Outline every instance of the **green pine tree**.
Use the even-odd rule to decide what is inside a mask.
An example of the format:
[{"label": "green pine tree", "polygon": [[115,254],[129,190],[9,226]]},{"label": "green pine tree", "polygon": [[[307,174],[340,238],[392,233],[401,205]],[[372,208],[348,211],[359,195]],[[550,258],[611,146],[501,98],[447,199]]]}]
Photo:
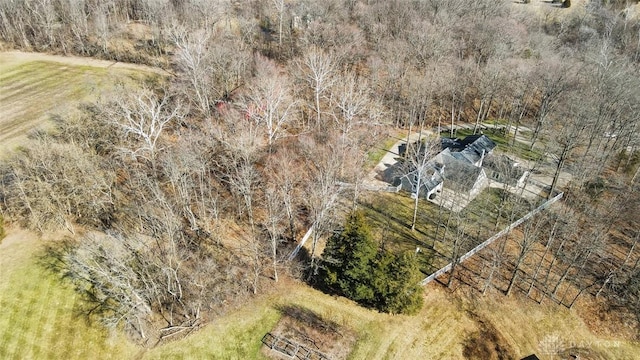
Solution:
[{"label": "green pine tree", "polygon": [[421,308],[423,303],[422,288],[419,284],[421,276],[418,266],[416,256],[412,252],[408,252],[401,255],[394,256],[394,260],[389,264],[385,272],[387,276],[387,283],[384,300],[384,306],[379,310],[395,314],[416,314]]},{"label": "green pine tree", "polygon": [[371,265],[375,258],[377,249],[369,227],[362,212],[354,212],[349,215],[343,231],[333,236],[328,240],[323,256],[324,281],[327,286],[349,298],[364,304],[372,303],[375,294],[371,284],[372,278]]},{"label": "green pine tree", "polygon": [[422,289],[419,284],[421,274],[418,268],[417,259],[413,253],[395,255],[388,251],[379,251],[373,238],[369,227],[362,212],[354,212],[348,216],[344,229],[330,238],[323,253],[322,271],[325,285],[331,289],[365,306],[372,307],[383,312],[411,314],[416,313],[422,306]]}]

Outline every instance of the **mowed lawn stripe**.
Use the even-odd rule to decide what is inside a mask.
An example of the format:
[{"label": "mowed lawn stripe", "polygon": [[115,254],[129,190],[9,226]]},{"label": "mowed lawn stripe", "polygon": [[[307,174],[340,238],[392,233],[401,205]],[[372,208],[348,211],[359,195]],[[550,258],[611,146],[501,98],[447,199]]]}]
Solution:
[{"label": "mowed lawn stripe", "polygon": [[41,301],[36,305],[38,309],[38,316],[32,320],[36,322],[40,321],[40,323],[34,325],[40,333],[39,337],[35,337],[31,340],[41,343],[54,344],[54,348],[57,347],[58,339],[63,339],[69,335],[65,331],[65,336],[60,336],[60,334],[56,334],[57,330],[55,326],[60,316],[64,316],[61,313],[61,307],[57,306],[55,302],[58,297],[58,294],[53,294],[50,276],[47,276],[47,279],[43,279],[44,281],[40,282],[40,291],[48,295],[47,301]]},{"label": "mowed lawn stripe", "polygon": [[[42,107],[51,108],[58,104],[68,96],[68,92],[72,90],[63,88],[59,89],[61,83],[65,83],[62,78],[63,70],[55,70],[45,72],[47,76],[35,77],[32,83],[21,87],[11,84],[8,86],[0,82],[0,113],[2,120],[0,123],[0,140],[10,139],[20,134],[42,122],[42,116],[45,114],[41,111]],[[34,106],[35,102],[39,106]]]},{"label": "mowed lawn stripe", "polygon": [[[134,71],[130,69],[108,68],[68,64],[53,61],[37,61],[15,62],[0,65],[0,157],[4,150],[10,150],[26,141],[28,132],[34,129],[45,129],[51,124],[49,120],[51,114],[57,114],[64,115],[75,111],[78,103],[96,98],[102,94],[109,93],[123,85],[134,88],[155,74]],[[0,63],[4,57],[0,52]]]},{"label": "mowed lawn stripe", "polygon": [[[18,284],[15,299],[18,306],[10,306],[9,309],[12,313],[10,320],[11,331],[4,335],[10,337],[8,352],[19,358],[29,358],[33,347],[41,343],[49,343],[47,338],[54,335],[52,329],[47,331],[58,314],[57,308],[51,306],[51,292],[50,275],[44,274],[35,267],[24,267],[10,279],[9,283]],[[20,326],[27,323],[29,326]]]},{"label": "mowed lawn stripe", "polygon": [[41,243],[33,239],[24,239],[24,243],[9,240],[10,247],[3,243],[0,248],[0,307],[0,359],[73,359],[114,358],[118,359],[129,358],[139,349],[126,339],[123,334],[112,335],[98,324],[88,325],[78,311],[77,302],[79,298],[70,285],[45,268],[39,259],[42,253]]},{"label": "mowed lawn stripe", "polygon": [[60,87],[64,87],[66,83],[64,82],[68,77],[69,72],[59,67],[48,67],[44,68],[40,71],[33,73],[21,73],[19,78],[9,79],[4,81],[0,80],[0,84],[2,91],[0,94],[0,104],[5,104],[10,100],[15,99],[25,94],[35,93],[39,93],[45,90]]},{"label": "mowed lawn stripe", "polygon": [[[8,89],[12,91],[1,91],[5,94],[0,97],[0,111],[10,110],[21,104],[25,104],[25,99],[30,99],[29,104],[32,100],[37,101],[39,106],[52,104],[55,105],[60,105],[55,99],[64,99],[67,95],[73,91],[73,85],[77,80],[61,72],[57,72],[30,84],[20,88]],[[32,109],[37,112],[40,107],[36,107]],[[61,86],[61,83],[65,83],[65,86]]]},{"label": "mowed lawn stripe", "polygon": [[36,77],[38,72],[45,66],[42,64],[52,64],[47,62],[35,61],[30,62],[22,63],[18,63],[10,65],[4,68],[0,74],[0,83],[11,81],[18,77],[18,79],[35,75]]},{"label": "mowed lawn stripe", "polygon": [[41,287],[35,288],[31,288],[38,283],[30,281],[29,287],[24,290],[30,300],[29,301],[26,307],[27,314],[25,317],[27,321],[31,322],[35,321],[36,326],[32,336],[24,332],[20,332],[20,338],[23,340],[21,346],[17,349],[22,352],[22,353],[25,358],[32,358],[33,349],[36,344],[41,343],[39,340],[42,336],[42,330],[43,326],[48,320],[47,312],[43,314],[43,308],[38,300],[38,296],[49,300],[49,294],[48,287],[44,292]]},{"label": "mowed lawn stripe", "polygon": [[[5,321],[0,321],[2,325],[2,347],[0,351],[1,358],[16,357],[21,357],[20,343],[24,336],[25,329],[20,327],[19,324],[30,319],[30,313],[34,310],[28,306],[30,305],[25,303],[28,299],[24,292],[24,288],[25,284],[21,283],[16,283],[15,279],[11,278],[7,283],[16,285],[15,293],[11,297],[14,303],[11,304],[6,301],[2,301],[8,305],[3,307],[2,314],[6,316]],[[2,296],[7,296],[12,290],[2,292]]]}]

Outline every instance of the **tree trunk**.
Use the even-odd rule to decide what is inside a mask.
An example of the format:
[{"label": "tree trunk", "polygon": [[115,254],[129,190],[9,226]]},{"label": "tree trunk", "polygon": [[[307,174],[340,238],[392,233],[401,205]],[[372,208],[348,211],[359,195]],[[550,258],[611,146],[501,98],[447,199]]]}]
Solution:
[{"label": "tree trunk", "polygon": [[506,291],[504,295],[509,296],[517,279],[518,275],[519,268],[521,264],[523,259],[519,258],[515,264],[515,268],[513,272]]},{"label": "tree trunk", "polygon": [[545,250],[535,271],[529,288],[527,294],[528,297],[530,297],[534,284],[537,279],[537,277],[545,259],[548,252],[551,247],[552,243],[555,238],[555,234],[556,228],[558,221],[557,217],[555,221],[550,234],[549,239],[546,246],[545,245]]},{"label": "tree trunk", "polygon": [[480,108],[478,111],[474,128],[474,132],[472,133],[475,135],[477,133],[482,114],[485,101],[486,100],[482,99],[480,104]]},{"label": "tree trunk", "polygon": [[[416,188],[414,208],[411,230],[415,232],[415,224],[416,226],[418,208],[420,195],[420,187],[422,184],[422,177],[424,170],[425,172],[424,166],[420,166],[417,170],[418,174],[418,178],[416,184]],[[420,152],[421,143],[423,128],[423,122],[421,126],[418,139],[418,152]],[[425,150],[422,156],[426,158],[427,154],[427,145],[425,142]],[[425,164],[426,159],[421,159],[419,163]],[[409,146],[407,143],[407,150]]]},{"label": "tree trunk", "polygon": [[564,146],[561,154],[559,158],[555,173],[552,182],[547,199],[551,199],[554,195],[553,194],[556,188],[558,180],[562,170],[568,154],[569,150],[568,146]]}]

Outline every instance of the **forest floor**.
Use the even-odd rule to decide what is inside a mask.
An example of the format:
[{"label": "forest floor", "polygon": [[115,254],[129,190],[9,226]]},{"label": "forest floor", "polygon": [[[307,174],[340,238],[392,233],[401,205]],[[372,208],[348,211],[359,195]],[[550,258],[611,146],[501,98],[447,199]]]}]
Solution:
[{"label": "forest floor", "polygon": [[0,52],[0,156],[22,143],[33,129],[48,127],[50,118],[53,114],[66,115],[73,111],[80,102],[94,100],[111,91],[115,91],[121,85],[133,82],[138,83],[151,74],[163,74],[162,70],[145,66],[93,59],[12,51],[14,52]]}]

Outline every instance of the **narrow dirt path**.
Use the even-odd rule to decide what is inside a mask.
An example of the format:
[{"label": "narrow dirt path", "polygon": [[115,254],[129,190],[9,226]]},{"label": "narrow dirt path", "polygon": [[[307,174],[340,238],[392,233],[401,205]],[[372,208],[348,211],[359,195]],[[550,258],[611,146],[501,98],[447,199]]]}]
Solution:
[{"label": "narrow dirt path", "polygon": [[69,65],[80,66],[88,66],[102,68],[118,68],[155,73],[161,75],[169,75],[173,76],[173,74],[161,68],[144,65],[97,59],[85,57],[55,55],[42,53],[15,51],[8,51],[6,52],[0,52],[0,70],[6,65],[10,65],[32,61],[41,61],[56,62]]}]

